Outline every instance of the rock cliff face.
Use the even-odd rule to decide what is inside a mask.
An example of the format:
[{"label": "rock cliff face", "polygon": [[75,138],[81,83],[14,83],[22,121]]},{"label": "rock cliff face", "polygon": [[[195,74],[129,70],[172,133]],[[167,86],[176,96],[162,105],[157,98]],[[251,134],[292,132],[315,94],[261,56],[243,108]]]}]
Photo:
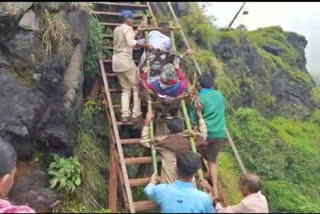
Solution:
[{"label": "rock cliff face", "polygon": [[[317,89],[313,80],[306,68],[306,60],[304,50],[307,44],[305,37],[292,32],[285,32],[279,27],[271,27],[249,32],[232,32],[227,36],[221,34],[221,39],[212,45],[212,50],[218,59],[223,63],[224,71],[233,81],[235,88],[239,89],[238,96],[233,97],[232,101],[233,107],[253,107],[259,110],[266,115],[273,115],[278,114],[290,117],[303,118],[311,114],[319,105],[318,101],[315,97]],[[232,39],[232,33],[240,39]]]},{"label": "rock cliff face", "polygon": [[[90,23],[88,12],[80,8],[73,7],[71,3],[47,2],[42,3],[28,2],[1,2],[0,7],[0,138],[13,145],[18,153],[18,160],[31,160],[33,154],[43,152],[45,158],[51,158],[50,153],[57,153],[66,155],[71,154],[73,144],[77,129],[78,118],[82,97],[83,73],[81,67],[88,40]],[[19,161],[15,185],[8,196],[14,203],[21,204],[29,203],[37,212],[49,212],[51,207],[55,205],[59,197],[55,192],[49,189],[47,172],[40,169],[40,165],[28,164]]]},{"label": "rock cliff face", "polygon": [[[29,158],[34,148],[42,148],[46,151],[66,153],[72,145],[79,109],[82,98],[82,87],[83,75],[80,68],[88,39],[89,17],[87,12],[70,8],[67,3],[59,3],[5,2],[0,4],[0,99],[0,136],[15,147],[19,154],[19,158]],[[52,45],[52,50],[56,44],[47,44],[51,41],[44,41],[44,33],[48,36],[51,32],[45,32],[45,28],[40,27],[45,24],[59,25],[58,21],[70,34],[70,38],[65,37],[66,45],[70,44],[70,49],[67,54],[62,51],[62,47],[58,47],[56,51],[46,58],[47,50],[45,45]],[[44,17],[44,10],[48,11],[48,16]],[[50,26],[45,26],[48,30]]]},{"label": "rock cliff face", "polygon": [[[306,68],[305,48],[307,44],[305,37],[293,32],[286,32],[280,27],[271,27],[259,29],[255,31],[246,31],[245,28],[231,29],[227,31],[223,29],[216,29],[210,22],[210,17],[206,17],[196,5],[185,2],[172,4],[190,41],[197,49],[196,56],[203,71],[215,72],[216,76],[218,88],[225,94],[231,108],[246,107],[256,108],[266,116],[279,115],[298,118],[303,118],[311,114],[314,110],[320,106],[320,89],[316,87],[315,83]],[[153,3],[156,14],[160,16],[168,15],[168,8],[167,3]],[[184,49],[186,46],[177,40],[177,45]]]}]

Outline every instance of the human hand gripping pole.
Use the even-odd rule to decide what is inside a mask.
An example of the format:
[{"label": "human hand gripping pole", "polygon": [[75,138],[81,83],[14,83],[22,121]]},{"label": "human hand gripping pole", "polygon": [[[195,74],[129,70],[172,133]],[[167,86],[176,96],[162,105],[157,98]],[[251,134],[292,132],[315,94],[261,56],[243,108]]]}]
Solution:
[{"label": "human hand gripping pole", "polygon": [[[158,174],[157,160],[156,153],[154,137],[154,127],[152,117],[147,118],[151,121],[148,122],[149,130],[149,135],[150,143],[152,158],[153,169],[154,173]],[[148,51],[147,53],[146,67],[147,77],[147,81],[150,82],[150,59],[148,56]],[[148,113],[152,115],[152,101],[149,93],[148,95]],[[146,42],[146,43],[150,42],[148,40],[148,32],[146,31],[145,30],[144,34]],[[147,17],[144,17],[145,20],[147,20]],[[149,48],[146,50],[149,51]],[[151,48],[152,50],[152,47]]]},{"label": "human hand gripping pole", "polygon": [[[183,114],[183,118],[184,117],[187,130],[192,131],[189,115],[188,116],[185,100],[183,99],[181,99],[181,106]],[[171,43],[171,48],[173,52],[176,52],[175,40],[174,36],[174,32],[172,30],[170,31]],[[196,153],[197,153],[197,151],[194,137],[190,136],[189,139],[192,151]],[[200,168],[197,173],[199,179],[203,179],[203,173],[201,168]],[[172,22],[170,20],[169,24],[170,28],[174,27],[173,26]]]}]

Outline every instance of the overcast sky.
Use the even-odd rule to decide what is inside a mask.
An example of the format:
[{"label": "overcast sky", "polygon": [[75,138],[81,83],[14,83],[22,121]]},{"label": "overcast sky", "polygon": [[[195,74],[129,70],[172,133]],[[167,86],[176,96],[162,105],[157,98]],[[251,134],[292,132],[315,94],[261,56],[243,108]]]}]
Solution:
[{"label": "overcast sky", "polygon": [[[247,2],[245,8],[250,13],[247,15],[239,15],[232,27],[236,27],[241,23],[246,25],[249,30],[254,30],[260,27],[279,25],[286,31],[293,31],[305,36],[308,41],[308,44],[306,49],[307,65],[307,69],[312,73],[320,73],[320,2]],[[215,24],[221,27],[226,27],[232,19],[241,6],[243,2],[210,2],[208,8],[208,15],[214,15],[217,19]]]}]

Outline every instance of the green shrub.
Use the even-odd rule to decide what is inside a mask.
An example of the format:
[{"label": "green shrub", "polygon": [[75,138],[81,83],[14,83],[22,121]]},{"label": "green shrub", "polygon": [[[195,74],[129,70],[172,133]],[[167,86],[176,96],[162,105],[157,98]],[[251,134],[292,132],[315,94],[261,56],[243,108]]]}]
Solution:
[{"label": "green shrub", "polygon": [[251,172],[255,172],[260,175],[268,179],[278,179],[284,176],[285,158],[281,152],[283,149],[278,139],[276,138],[268,127],[267,121],[262,117],[260,113],[253,109],[247,108],[239,108],[232,116],[228,116],[227,124],[229,128],[240,154],[243,159],[245,165]]},{"label": "green shrub", "polygon": [[313,88],[311,92],[312,100],[315,104],[316,105],[319,107],[320,107],[320,87],[316,87],[314,88]]},{"label": "green shrub", "polygon": [[281,117],[275,117],[269,124],[272,129],[276,132],[278,136],[286,142],[295,147],[308,152],[315,155],[320,153],[320,150],[317,145],[320,141],[319,131],[320,131],[319,127],[315,123],[307,122],[295,121]]},{"label": "green shrub", "polygon": [[52,162],[49,166],[48,172],[51,178],[50,179],[50,188],[54,188],[58,190],[61,190],[68,193],[71,193],[75,191],[77,187],[81,186],[81,165],[76,157],[65,158],[59,157],[56,155],[54,155],[54,162]]},{"label": "green shrub", "polygon": [[90,31],[88,43],[87,48],[84,59],[83,68],[85,75],[91,76],[95,76],[99,73],[98,58],[100,53],[101,53],[103,45],[103,31],[102,26],[101,26],[97,17],[91,14],[90,18],[91,22],[90,27]]},{"label": "green shrub", "polygon": [[298,213],[315,213],[320,210],[319,199],[310,197],[306,195],[300,191],[301,187],[299,185],[295,185],[287,181],[283,180],[284,181],[269,181],[265,182],[265,190],[267,198],[269,203],[269,207],[271,212],[286,212],[293,213],[291,212]]},{"label": "green shrub", "polygon": [[320,179],[320,173],[314,173],[320,171],[320,150],[317,143],[320,142],[320,126],[310,121],[296,121],[280,117],[276,117],[270,121],[265,120],[256,110],[245,108],[240,108],[231,115],[228,116],[227,124],[229,128],[244,163],[250,172],[254,172],[261,176],[265,184],[264,190],[268,199],[271,211],[292,212],[313,212],[318,209],[319,204],[320,190],[318,183]]},{"label": "green shrub", "polygon": [[106,129],[104,109],[102,107],[101,103],[95,100],[87,100],[84,104],[80,116],[80,128],[77,140],[74,147],[74,155],[79,161],[82,167],[81,176],[82,179],[81,186],[72,194],[65,195],[63,202],[56,211],[61,213],[70,212],[109,212],[105,209],[108,199],[108,179],[109,158],[107,130]]},{"label": "green shrub", "polygon": [[320,109],[319,109],[315,111],[311,114],[311,115],[309,119],[311,122],[315,123],[320,126]]},{"label": "green shrub", "polygon": [[226,201],[225,201],[228,205],[232,205],[236,204],[240,202],[242,198],[242,193],[240,192],[239,185],[240,172],[239,167],[232,154],[224,152],[220,152],[218,158],[218,168],[219,176],[221,179],[225,197],[226,197]]}]

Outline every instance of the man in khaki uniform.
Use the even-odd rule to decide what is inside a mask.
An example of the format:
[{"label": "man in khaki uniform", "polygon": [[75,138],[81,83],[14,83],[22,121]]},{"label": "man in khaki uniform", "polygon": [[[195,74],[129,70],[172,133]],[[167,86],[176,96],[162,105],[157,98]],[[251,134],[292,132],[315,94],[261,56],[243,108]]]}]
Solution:
[{"label": "man in khaki uniform", "polygon": [[[137,74],[138,70],[133,60],[133,48],[136,47],[151,49],[152,47],[147,44],[138,42],[134,39],[138,33],[138,31],[135,32],[132,27],[134,23],[134,18],[137,16],[129,10],[123,10],[120,15],[123,19],[123,24],[115,28],[113,38],[113,47],[112,68],[114,72],[118,72],[118,76],[120,84],[122,88],[121,102],[122,108],[121,107],[122,119],[123,122],[128,122],[131,116],[134,121],[136,121],[140,118],[141,114],[141,106],[140,99],[138,94],[137,81]],[[130,109],[130,101],[132,90],[133,92],[133,103],[132,116]]]}]

